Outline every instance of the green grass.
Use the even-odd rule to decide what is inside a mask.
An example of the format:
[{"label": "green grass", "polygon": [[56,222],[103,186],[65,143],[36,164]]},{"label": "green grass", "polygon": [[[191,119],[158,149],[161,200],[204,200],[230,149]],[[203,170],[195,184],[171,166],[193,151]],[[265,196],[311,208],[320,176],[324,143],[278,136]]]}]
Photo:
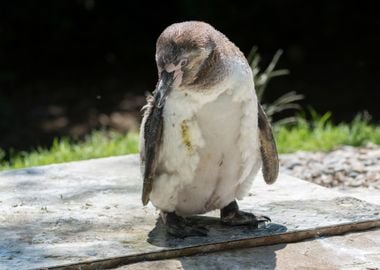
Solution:
[{"label": "green grass", "polygon": [[81,142],[74,142],[66,138],[60,139],[61,140],[55,139],[52,145],[49,149],[41,147],[29,152],[19,152],[11,154],[10,162],[0,162],[0,170],[8,169],[12,169],[57,163],[103,157],[118,155],[129,154],[138,152],[138,134],[133,134],[131,133],[127,135],[115,132],[96,131],[89,135]]},{"label": "green grass", "polygon": [[350,123],[341,123],[334,125],[330,119],[331,115],[329,112],[319,117],[314,111],[311,110],[312,120],[307,122],[303,116],[298,116],[295,125],[281,125],[275,127],[275,135],[279,153],[291,153],[299,150],[310,151],[329,151],[337,148],[342,145],[361,146],[371,142],[372,143],[380,145],[380,126],[370,124],[368,120],[360,114]]},{"label": "green grass", "polygon": [[[306,121],[304,116],[298,116],[296,124],[290,125],[276,125],[274,128],[278,149],[280,153],[290,153],[298,150],[313,151],[328,151],[337,148],[342,145],[347,145],[360,146],[370,142],[380,145],[380,126],[370,124],[368,120],[361,116],[356,117],[351,123],[342,123],[334,125],[330,119],[330,113],[319,116],[311,110],[312,120]],[[127,154],[138,153],[138,134],[130,134],[126,135],[114,132],[95,131],[80,142],[75,142],[66,138],[60,140],[56,139],[50,148],[38,148],[29,152],[18,152],[12,154],[10,162],[0,161],[0,166],[0,170],[8,169],[12,169],[56,163]],[[0,150],[0,160],[2,156],[1,148]]]}]

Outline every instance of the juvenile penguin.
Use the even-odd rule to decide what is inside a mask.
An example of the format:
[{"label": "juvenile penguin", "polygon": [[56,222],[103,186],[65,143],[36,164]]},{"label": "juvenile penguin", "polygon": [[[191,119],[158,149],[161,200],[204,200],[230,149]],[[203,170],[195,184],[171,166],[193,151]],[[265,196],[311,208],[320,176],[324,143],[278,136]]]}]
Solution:
[{"label": "juvenile penguin", "polygon": [[156,60],[159,80],[152,96],[148,97],[141,128],[140,146],[141,167],[143,178],[142,202],[145,206],[149,201],[158,209],[169,234],[180,237],[208,234],[206,229],[187,222],[186,216],[201,214],[220,208],[221,223],[228,225],[256,225],[260,222],[271,221],[268,217],[240,211],[236,200],[241,199],[247,194],[255,177],[261,166],[266,184],[273,184],[277,178],[279,165],[276,147],[271,128],[264,112],[257,100],[251,69],[246,59],[239,49],[221,33],[205,22],[190,21],[174,24],[166,28],[159,37],[156,44]]}]

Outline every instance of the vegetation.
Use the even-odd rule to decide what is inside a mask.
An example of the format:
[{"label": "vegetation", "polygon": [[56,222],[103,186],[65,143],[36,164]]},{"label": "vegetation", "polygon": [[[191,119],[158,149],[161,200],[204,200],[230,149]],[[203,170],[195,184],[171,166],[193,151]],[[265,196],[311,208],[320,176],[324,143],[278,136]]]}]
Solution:
[{"label": "vegetation", "polygon": [[310,110],[312,120],[306,120],[305,114],[299,114],[296,118],[296,124],[288,125],[275,125],[274,127],[276,140],[279,152],[282,153],[288,153],[301,150],[308,151],[330,151],[343,145],[362,146],[368,143],[372,143],[380,145],[380,126],[376,125],[370,124],[369,119],[366,114],[360,114],[350,123],[341,123],[334,125],[331,119],[331,113],[328,112],[321,116],[317,114],[314,110]]},{"label": "vegetation", "polygon": [[[274,128],[278,149],[280,153],[284,153],[293,152],[298,150],[313,151],[326,151],[331,150],[342,145],[347,145],[360,146],[368,142],[380,144],[380,127],[369,124],[369,116],[365,114],[360,114],[350,123],[341,123],[335,126],[331,120],[331,113],[328,112],[321,116],[317,114],[315,110],[309,109],[311,120],[307,120],[306,113],[301,113],[295,116],[286,117],[274,123]],[[282,54],[282,50],[278,50],[273,57],[269,65],[262,71],[259,65],[261,58],[257,47],[253,47],[247,59],[251,67],[255,84],[258,99],[262,102],[265,91],[271,79],[289,74],[289,70],[285,69],[275,70],[276,66]],[[300,110],[301,106],[297,103],[305,97],[299,94],[294,91],[290,91],[281,96],[273,102],[268,104],[262,104],[265,110],[267,115],[270,119],[277,113],[287,110]]]},{"label": "vegetation", "polygon": [[[95,131],[80,142],[76,142],[67,138],[55,139],[51,147],[49,148],[38,148],[29,152],[15,152],[11,153],[9,162],[3,161],[0,162],[0,170],[8,169],[12,169],[49,164],[54,163],[59,163],[71,161],[119,155],[134,153],[138,153],[138,134],[124,134],[115,132]],[[0,150],[0,161],[4,154],[2,156]]]},{"label": "vegetation", "polygon": [[[311,120],[307,121],[304,114],[299,114],[296,118],[296,124],[276,124],[274,127],[279,153],[287,153],[300,150],[311,151],[328,151],[337,148],[342,145],[362,146],[370,142],[380,145],[380,126],[371,125],[368,119],[363,114],[359,115],[350,123],[342,123],[334,125],[331,120],[331,114],[327,113],[321,116],[311,110]],[[90,134],[83,142],[75,142],[66,138],[60,139],[56,139],[49,149],[43,148],[38,148],[30,152],[21,152],[12,154],[9,162],[4,161],[0,162],[0,170],[26,167],[79,160],[119,155],[137,153],[138,151],[138,134],[124,134],[113,132],[97,131]]]},{"label": "vegetation", "polygon": [[[360,114],[350,123],[341,123],[334,125],[331,119],[331,112],[320,115],[310,108],[309,113],[298,113],[298,115],[286,118],[274,123],[274,130],[279,153],[287,153],[300,150],[311,151],[328,151],[343,145],[361,146],[371,142],[380,145],[380,126],[370,124],[368,114]],[[11,152],[9,161],[4,161],[5,153],[0,149],[0,170],[12,169],[56,163],[127,154],[138,153],[138,134],[125,134],[107,131],[95,131],[82,141],[74,141],[67,138],[55,139],[50,148],[38,148],[29,152]],[[258,97],[261,101],[268,84],[272,78],[289,74],[289,70],[274,70],[282,52],[281,50],[277,51],[268,67],[262,72],[259,67],[260,57],[255,46],[247,57],[252,69]],[[291,109],[299,110],[300,106],[296,103],[303,99],[303,96],[292,91],[283,95],[272,103],[262,105],[270,119],[274,114]]]},{"label": "vegetation", "polygon": [[[275,68],[283,52],[282,50],[278,50],[273,57],[270,63],[264,71],[262,71],[259,65],[261,60],[261,56],[258,52],[258,47],[254,46],[251,50],[247,58],[251,68],[255,85],[257,96],[263,107],[269,119],[272,120],[273,115],[288,110],[298,110],[302,108],[297,102],[305,98],[304,96],[293,91],[288,92],[281,96],[271,103],[267,104],[263,104],[263,97],[268,85],[272,78],[287,75],[289,74],[289,70],[285,69],[275,70]],[[286,117],[277,122],[282,124],[295,122],[296,119],[293,117]]]}]

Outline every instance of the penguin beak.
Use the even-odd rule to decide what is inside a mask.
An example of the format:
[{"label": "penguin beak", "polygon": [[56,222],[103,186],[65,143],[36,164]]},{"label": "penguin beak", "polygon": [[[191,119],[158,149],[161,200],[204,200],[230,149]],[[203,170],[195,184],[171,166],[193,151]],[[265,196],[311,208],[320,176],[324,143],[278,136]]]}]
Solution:
[{"label": "penguin beak", "polygon": [[165,104],[166,100],[172,89],[172,85],[174,80],[174,72],[169,73],[165,70],[163,71],[162,71],[159,83],[155,91],[155,97],[156,103],[158,108],[162,108]]}]

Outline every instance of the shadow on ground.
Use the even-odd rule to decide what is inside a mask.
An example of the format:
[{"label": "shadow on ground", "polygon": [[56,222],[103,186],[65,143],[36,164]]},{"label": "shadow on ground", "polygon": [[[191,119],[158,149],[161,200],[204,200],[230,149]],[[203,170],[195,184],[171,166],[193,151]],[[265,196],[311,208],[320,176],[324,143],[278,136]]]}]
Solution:
[{"label": "shadow on ground", "polygon": [[[155,226],[150,232],[147,240],[150,244],[161,247],[172,248],[183,248],[191,246],[197,246],[258,237],[282,233],[287,231],[286,227],[279,224],[271,223],[262,228],[250,226],[241,226],[233,227],[222,225],[219,218],[204,216],[197,216],[188,218],[190,222],[206,228],[210,231],[208,237],[190,237],[183,239],[176,238],[167,234],[165,226],[160,218],[157,219]],[[262,247],[252,254],[252,249],[243,249],[231,250],[228,252],[222,252],[210,253],[206,255],[202,254],[188,257],[180,257],[174,261],[170,262],[183,269],[234,269],[237,265],[251,269],[253,265],[259,269],[275,269],[276,265],[276,251],[285,247],[286,243],[285,244]]]},{"label": "shadow on ground", "polygon": [[147,241],[151,244],[156,246],[173,248],[178,247],[193,246],[195,245],[217,243],[222,242],[266,236],[286,232],[288,227],[274,223],[270,223],[263,227],[258,228],[254,226],[238,226],[232,227],[221,224],[219,218],[207,216],[195,216],[187,218],[189,222],[207,228],[209,232],[207,237],[188,237],[184,239],[176,238],[167,234],[165,227],[160,217],[156,221],[155,227],[149,232]]}]

